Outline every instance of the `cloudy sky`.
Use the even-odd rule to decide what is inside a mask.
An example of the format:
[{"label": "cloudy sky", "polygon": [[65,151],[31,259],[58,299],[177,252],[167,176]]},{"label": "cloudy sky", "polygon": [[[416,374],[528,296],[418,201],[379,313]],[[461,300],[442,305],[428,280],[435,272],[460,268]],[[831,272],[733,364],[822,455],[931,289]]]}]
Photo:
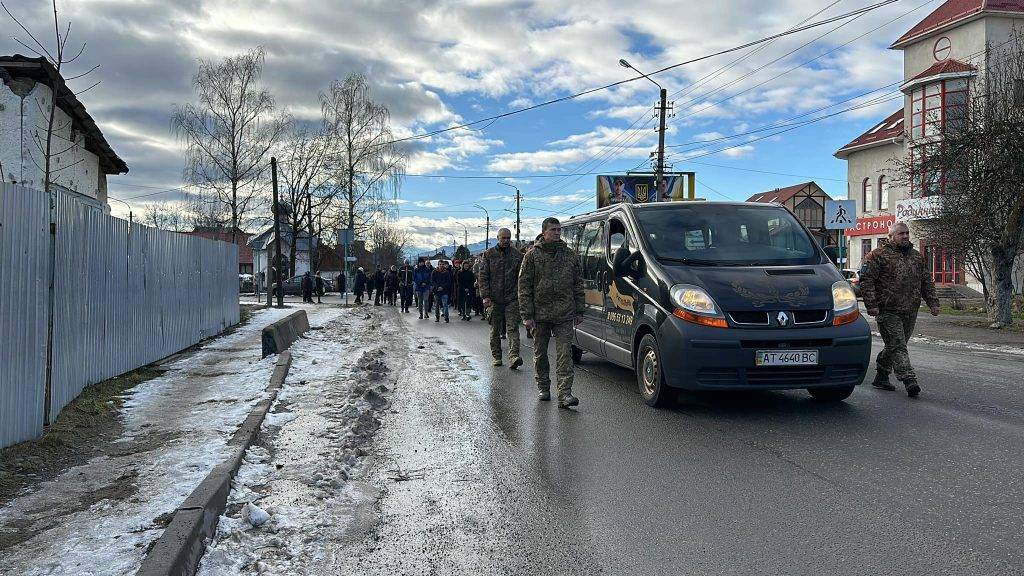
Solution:
[{"label": "cloudy sky", "polygon": [[[654,70],[787,30],[811,18],[816,21],[875,3],[870,0],[693,0],[624,2],[607,0],[318,2],[298,0],[59,0],[61,16],[72,23],[73,41],[88,42],[86,53],[75,65],[83,70],[98,63],[101,69],[71,86],[81,89],[98,79],[103,83],[80,97],[131,172],[110,178],[110,196],[127,200],[139,211],[148,203],[180,200],[182,154],[168,126],[172,107],[194,98],[190,83],[199,59],[217,59],[263,46],[267,53],[263,81],[281,106],[297,117],[313,120],[319,116],[318,94],[333,80],[357,71],[370,77],[374,98],[389,107],[396,135],[409,136],[495,115],[635,76],[617,64],[624,57],[641,70]],[[699,195],[712,199],[744,199],[754,193],[813,179],[834,197],[846,197],[846,163],[831,157],[834,151],[901,106],[891,85],[902,78],[902,55],[886,46],[941,3],[902,0],[855,19],[826,25],[761,46],[683,66],[656,76],[676,104],[666,137],[673,168],[697,171]],[[482,239],[484,219],[475,202],[489,209],[493,225],[512,223],[513,189],[498,182],[516,185],[524,192],[524,237],[545,215],[583,212],[593,205],[595,178],[590,173],[617,173],[643,165],[656,144],[655,85],[643,79],[576,99],[409,144],[408,176],[401,185],[401,224],[413,230],[415,246],[444,245],[467,226],[471,242]],[[4,0],[8,7],[41,36],[49,29],[46,1]],[[782,133],[758,130],[776,123],[791,124],[853,108],[858,108]],[[0,53],[26,52],[12,40],[12,24],[0,26]],[[127,210],[112,202],[115,214]]]}]

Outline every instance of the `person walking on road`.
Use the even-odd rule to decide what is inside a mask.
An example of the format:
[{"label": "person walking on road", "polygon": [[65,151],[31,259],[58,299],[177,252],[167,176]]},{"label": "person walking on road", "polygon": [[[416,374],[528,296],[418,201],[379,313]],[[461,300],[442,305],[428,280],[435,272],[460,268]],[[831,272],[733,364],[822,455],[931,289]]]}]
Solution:
[{"label": "person walking on road", "polygon": [[405,260],[403,265],[398,272],[399,294],[400,298],[401,310],[404,313],[408,313],[412,302],[412,298],[414,282],[414,271],[408,260]]},{"label": "person walking on road", "polygon": [[314,281],[309,271],[306,271],[301,280],[301,287],[303,302],[306,303],[313,303],[312,296],[314,288]]},{"label": "person walking on road", "polygon": [[362,298],[367,286],[367,277],[363,268],[364,267],[359,267],[356,274],[354,281],[355,304],[359,304],[362,303]]},{"label": "person walking on road", "polygon": [[382,301],[385,284],[385,275],[381,268],[382,267],[378,264],[372,278],[373,284],[372,288],[374,292],[374,306],[380,306]]},{"label": "person walking on road", "polygon": [[475,287],[476,279],[472,269],[472,263],[468,260],[464,260],[456,278],[458,290],[458,300],[460,316],[463,321],[468,321],[472,320],[472,305],[475,294]]},{"label": "person walking on road", "polygon": [[424,260],[420,258],[414,272],[414,279],[416,298],[419,315],[419,319],[429,318],[429,309],[426,309],[428,295],[431,290],[431,271]]},{"label": "person walking on road", "polygon": [[432,291],[435,299],[435,322],[439,322],[442,314],[446,323],[449,323],[449,300],[454,282],[454,278],[451,270],[449,269],[447,261],[442,259],[439,262],[438,268],[432,273],[431,280]]},{"label": "person walking on road", "polygon": [[920,304],[924,300],[933,316],[939,315],[939,302],[931,275],[924,258],[911,244],[908,224],[898,221],[890,227],[888,239],[881,239],[880,246],[865,256],[860,272],[860,286],[867,314],[874,317],[885,345],[876,358],[876,376],[871,386],[892,392],[896,388],[889,380],[889,374],[894,371],[910,397],[917,397],[921,389],[909,358],[907,343],[913,332]]},{"label": "person walking on road", "polygon": [[398,292],[399,285],[397,267],[392,265],[385,276],[384,293],[385,294],[384,301],[385,305],[397,306],[396,296]]},{"label": "person walking on road", "polygon": [[317,298],[317,303],[322,303],[321,297],[325,294],[325,282],[319,271],[317,271],[314,276],[315,286],[315,291]]},{"label": "person walking on road", "polygon": [[509,346],[509,360],[511,369],[516,369],[523,364],[520,352],[520,339],[519,335],[520,313],[518,278],[523,256],[511,243],[511,231],[504,227],[497,232],[498,244],[484,253],[480,259],[478,285],[484,308],[489,308],[490,334],[490,345],[494,366],[502,365],[501,335],[506,332]]},{"label": "person walking on road", "polygon": [[542,240],[524,255],[518,282],[518,300],[523,323],[534,332],[536,382],[539,390],[538,398],[542,401],[550,400],[550,370],[547,349],[552,336],[555,340],[557,389],[559,408],[567,408],[578,405],[578,399],[572,395],[573,367],[571,349],[574,327],[580,323],[585,309],[580,262],[576,254],[561,238],[561,226],[558,219],[549,216],[542,223]]}]

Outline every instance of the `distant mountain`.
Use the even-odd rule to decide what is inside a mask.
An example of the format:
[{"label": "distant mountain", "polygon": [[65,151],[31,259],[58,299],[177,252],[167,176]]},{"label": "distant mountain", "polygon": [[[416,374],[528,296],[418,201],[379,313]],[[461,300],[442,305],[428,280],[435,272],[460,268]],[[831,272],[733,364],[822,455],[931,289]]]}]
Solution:
[{"label": "distant mountain", "polygon": [[[404,252],[404,257],[414,262],[418,258],[422,256],[432,256],[443,250],[450,259],[453,254],[453,247],[450,243],[446,245],[433,248],[427,247],[414,247],[406,248]],[[485,241],[480,241],[475,243],[470,243],[467,247],[473,255],[483,252],[485,248]],[[494,246],[496,241],[493,237],[489,241],[489,246]]]}]

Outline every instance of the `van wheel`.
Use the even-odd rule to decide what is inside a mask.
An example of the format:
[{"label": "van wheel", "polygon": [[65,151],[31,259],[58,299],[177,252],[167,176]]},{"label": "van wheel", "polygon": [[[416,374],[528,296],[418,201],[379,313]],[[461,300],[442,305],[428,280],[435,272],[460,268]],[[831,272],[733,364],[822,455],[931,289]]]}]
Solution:
[{"label": "van wheel", "polygon": [[672,395],[666,384],[663,372],[660,352],[656,338],[652,334],[647,334],[642,338],[638,350],[636,365],[636,373],[640,393],[647,405],[654,407],[661,407],[668,404]]},{"label": "van wheel", "polygon": [[837,402],[842,401],[849,397],[854,390],[854,386],[830,388],[812,388],[807,390],[814,399],[823,402]]},{"label": "van wheel", "polygon": [[579,364],[581,361],[583,353],[582,349],[574,345],[571,348],[571,356],[573,364]]}]

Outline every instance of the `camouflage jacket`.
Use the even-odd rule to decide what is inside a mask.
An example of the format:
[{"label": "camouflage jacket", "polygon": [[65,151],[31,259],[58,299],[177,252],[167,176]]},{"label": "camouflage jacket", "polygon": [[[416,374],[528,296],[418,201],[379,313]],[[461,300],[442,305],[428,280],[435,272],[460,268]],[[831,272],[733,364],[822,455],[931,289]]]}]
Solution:
[{"label": "camouflage jacket", "polygon": [[503,249],[496,246],[487,250],[479,260],[479,267],[477,280],[480,297],[485,299],[490,298],[495,304],[504,305],[512,302],[518,299],[518,290],[517,281],[523,257],[522,253],[513,246]]},{"label": "camouflage jacket", "polygon": [[910,312],[917,311],[922,299],[930,306],[939,304],[933,281],[922,255],[911,246],[904,249],[898,248],[887,239],[882,239],[879,247],[869,253],[864,259],[860,272],[860,287],[866,309],[877,309],[881,312]]},{"label": "camouflage jacket", "polygon": [[570,321],[576,316],[581,316],[585,310],[580,260],[574,252],[563,240],[552,243],[539,243],[524,256],[518,283],[520,313],[523,319],[556,324]]}]

